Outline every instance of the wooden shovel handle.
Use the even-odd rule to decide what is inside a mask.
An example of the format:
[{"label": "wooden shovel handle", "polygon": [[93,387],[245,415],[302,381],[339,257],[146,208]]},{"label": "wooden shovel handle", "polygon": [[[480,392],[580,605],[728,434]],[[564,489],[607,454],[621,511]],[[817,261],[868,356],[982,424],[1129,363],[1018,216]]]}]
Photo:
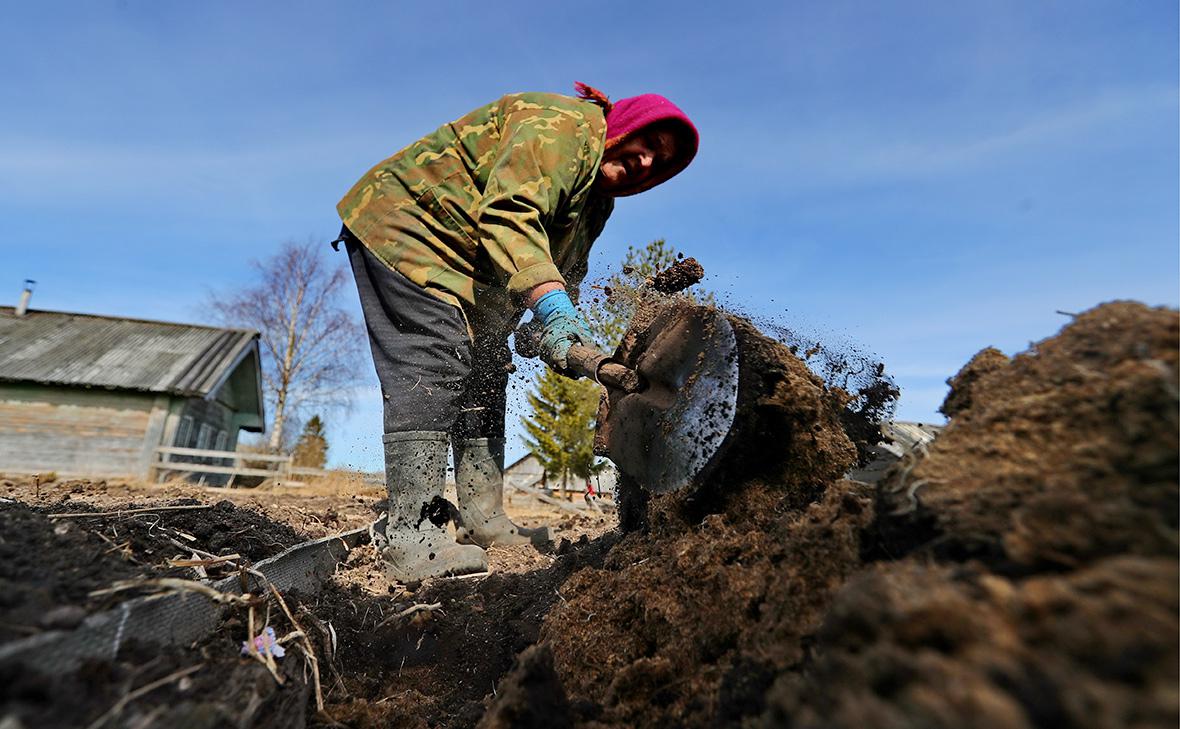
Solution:
[{"label": "wooden shovel handle", "polygon": [[633,393],[642,389],[642,381],[637,372],[611,360],[604,354],[595,349],[576,344],[571,346],[567,359],[570,368],[579,374],[594,379],[605,387],[629,393]]}]

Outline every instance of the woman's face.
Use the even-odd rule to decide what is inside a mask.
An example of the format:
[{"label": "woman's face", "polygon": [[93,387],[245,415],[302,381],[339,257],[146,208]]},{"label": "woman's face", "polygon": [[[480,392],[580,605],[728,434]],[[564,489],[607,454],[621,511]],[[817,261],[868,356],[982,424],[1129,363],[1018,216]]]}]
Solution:
[{"label": "woman's face", "polygon": [[614,191],[642,189],[644,184],[673,162],[675,153],[675,135],[667,129],[654,128],[641,131],[620,144],[606,151],[600,167],[598,182],[599,189],[608,194]]}]

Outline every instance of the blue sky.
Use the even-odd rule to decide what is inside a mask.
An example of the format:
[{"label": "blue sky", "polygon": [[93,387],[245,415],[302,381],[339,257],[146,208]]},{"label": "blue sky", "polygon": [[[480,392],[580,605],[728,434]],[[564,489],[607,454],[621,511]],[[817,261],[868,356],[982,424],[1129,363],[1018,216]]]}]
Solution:
[{"label": "blue sky", "polygon": [[[653,91],[672,98],[695,120],[703,138],[699,157],[683,175],[649,193],[621,200],[593,255],[592,277],[636,245],[661,236],[704,263],[708,286],[745,311],[878,353],[904,389],[900,418],[935,421],[947,378],[984,345],[1016,353],[1066,323],[1056,310],[1077,311],[1119,297],[1176,307],[1180,293],[1180,208],[1177,7],[1173,0],[1085,1],[679,3],[186,3],[182,2],[6,2],[0,45],[0,303],[14,303],[25,277],[38,280],[33,308],[207,322],[201,303],[208,290],[226,290],[249,279],[248,260],[269,255],[284,240],[335,237],[335,202],[370,165],[432,129],[503,93],[527,90],[566,92],[580,79],[618,97]],[[351,413],[329,420],[334,464],[378,467],[380,418],[375,378],[370,376]]]}]

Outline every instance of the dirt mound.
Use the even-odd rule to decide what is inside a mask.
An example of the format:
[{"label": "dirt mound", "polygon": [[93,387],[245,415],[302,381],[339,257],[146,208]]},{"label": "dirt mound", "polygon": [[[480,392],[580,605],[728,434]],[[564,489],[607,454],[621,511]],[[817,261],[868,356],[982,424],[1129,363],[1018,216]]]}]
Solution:
[{"label": "dirt mound", "polygon": [[971,392],[975,383],[987,374],[1003,368],[1010,364],[1010,359],[999,350],[993,347],[987,347],[979,352],[953,377],[946,381],[950,389],[939,411],[948,417],[953,417],[959,413],[970,408],[972,404]]},{"label": "dirt mound", "polygon": [[1081,314],[1056,337],[1042,341],[1007,364],[980,372],[981,357],[996,363],[996,356],[981,352],[952,383],[974,380],[965,399],[961,385],[949,397],[968,401],[922,458],[908,462],[882,483],[880,554],[895,557],[919,546],[950,560],[976,556],[1005,573],[1080,567],[1099,557],[1119,554],[1174,555],[1177,544],[1178,423],[1177,408],[1177,312],[1119,301]]},{"label": "dirt mound", "polygon": [[859,564],[859,534],[871,516],[871,494],[862,486],[847,481],[827,492],[823,500],[800,510],[785,508],[782,492],[756,487],[744,494],[742,510],[708,516],[702,523],[679,533],[669,527],[629,536],[611,552],[602,568],[582,570],[561,588],[566,598],[548,614],[542,636],[554,652],[556,669],[572,699],[588,710],[580,718],[614,726],[662,725],[711,726],[761,712],[761,697],[775,676],[804,659],[803,639],[817,629],[831,594]]},{"label": "dirt mound", "polygon": [[[1119,302],[1086,313],[1057,335],[1002,366],[993,354],[978,358],[956,380],[955,418],[935,444],[900,463],[874,494],[862,485],[817,477],[820,500],[798,503],[773,484],[717,483],[728,496],[723,508],[696,524],[677,522],[678,510],[658,510],[649,532],[628,535],[603,562],[571,576],[545,620],[542,637],[571,710],[562,719],[578,726],[866,726],[1174,726],[1177,720],[1177,375],[1177,314]],[[493,707],[519,699],[506,691]]]},{"label": "dirt mound", "polygon": [[1075,727],[1176,726],[1178,569],[1174,558],[1122,557],[1106,559],[1069,573],[1014,580],[991,573],[979,565],[933,567],[911,562],[881,566],[850,581],[834,601],[814,649],[817,657],[803,673],[786,674],[769,693],[765,725],[808,727]]}]

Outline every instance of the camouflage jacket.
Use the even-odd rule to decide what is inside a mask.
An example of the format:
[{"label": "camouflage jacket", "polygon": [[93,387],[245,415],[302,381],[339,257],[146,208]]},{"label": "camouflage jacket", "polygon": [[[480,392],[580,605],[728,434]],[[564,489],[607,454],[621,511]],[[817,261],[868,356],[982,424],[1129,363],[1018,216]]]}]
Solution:
[{"label": "camouflage jacket", "polygon": [[336,207],[346,226],[381,260],[442,300],[463,308],[470,323],[474,314],[501,320],[524,309],[518,296],[545,281],[560,281],[573,289],[585,274],[590,246],[601,231],[613,207],[612,199],[591,192],[604,149],[605,123],[602,108],[582,99],[547,93],[511,94],[451,122],[376,165],[355,184]]}]

